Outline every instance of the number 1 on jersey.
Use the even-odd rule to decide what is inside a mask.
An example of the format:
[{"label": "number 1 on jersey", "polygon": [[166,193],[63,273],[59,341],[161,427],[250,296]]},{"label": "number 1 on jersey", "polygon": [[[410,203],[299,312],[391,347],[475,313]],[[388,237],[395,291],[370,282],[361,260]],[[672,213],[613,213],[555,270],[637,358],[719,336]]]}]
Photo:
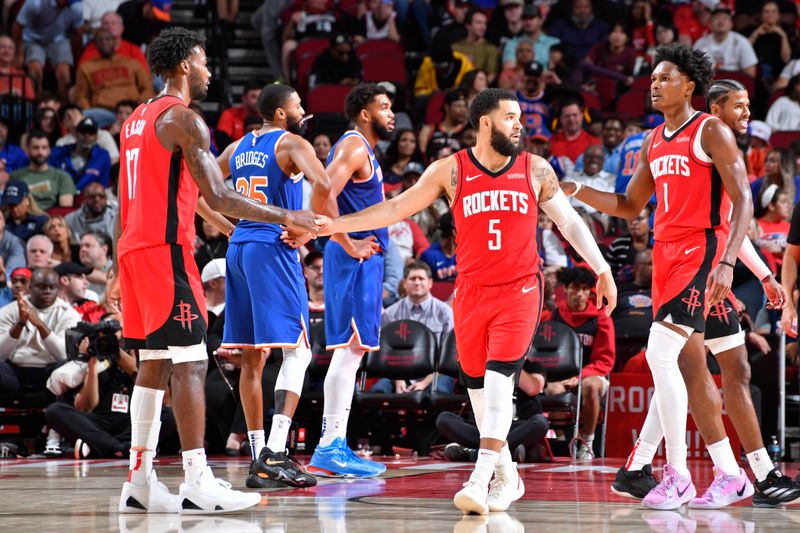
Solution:
[{"label": "number 1 on jersey", "polygon": [[500,250],[502,245],[501,238],[501,233],[500,229],[495,226],[500,223],[500,219],[489,219],[489,234],[493,236],[493,238],[490,238],[488,242],[488,250]]},{"label": "number 1 on jersey", "polygon": [[667,213],[669,209],[668,194],[668,183],[665,182],[663,185],[664,193],[664,212]]},{"label": "number 1 on jersey", "polygon": [[136,197],[136,188],[138,179],[138,160],[140,148],[126,149],[126,154],[128,199],[131,200]]}]

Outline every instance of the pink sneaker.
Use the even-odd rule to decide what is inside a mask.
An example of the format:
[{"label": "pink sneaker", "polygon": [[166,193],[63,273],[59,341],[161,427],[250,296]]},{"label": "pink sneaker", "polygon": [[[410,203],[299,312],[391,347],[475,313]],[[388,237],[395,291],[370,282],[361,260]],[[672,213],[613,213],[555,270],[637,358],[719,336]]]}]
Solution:
[{"label": "pink sneaker", "polygon": [[754,488],[745,473],[740,467],[738,475],[727,475],[714,466],[715,479],[701,497],[693,499],[689,504],[689,508],[702,509],[718,509],[748,498],[754,494]]},{"label": "pink sneaker", "polygon": [[690,501],[696,496],[696,490],[693,484],[690,476],[681,477],[671,465],[667,464],[664,466],[662,478],[658,485],[649,492],[641,502],[645,508],[657,510],[670,510],[679,508],[681,505]]}]

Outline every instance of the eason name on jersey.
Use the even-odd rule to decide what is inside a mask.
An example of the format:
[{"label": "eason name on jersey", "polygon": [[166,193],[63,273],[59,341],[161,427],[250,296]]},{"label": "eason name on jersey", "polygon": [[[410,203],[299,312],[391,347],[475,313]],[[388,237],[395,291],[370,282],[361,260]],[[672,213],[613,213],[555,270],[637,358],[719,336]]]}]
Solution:
[{"label": "eason name on jersey", "polygon": [[147,121],[138,119],[125,124],[125,137],[129,138],[132,136],[141,136]]},{"label": "eason name on jersey", "polygon": [[267,153],[256,151],[247,151],[236,155],[234,163],[237,170],[247,165],[256,166],[263,169],[269,157]]},{"label": "eason name on jersey", "polygon": [[463,197],[463,210],[465,218],[477,214],[495,211],[501,211],[518,212],[522,214],[527,214],[529,208],[528,197],[527,193],[519,191],[499,190],[477,192]]},{"label": "eason name on jersey", "polygon": [[667,175],[678,175],[690,177],[689,157],[684,155],[670,154],[661,156],[650,162],[650,168],[654,179]]}]

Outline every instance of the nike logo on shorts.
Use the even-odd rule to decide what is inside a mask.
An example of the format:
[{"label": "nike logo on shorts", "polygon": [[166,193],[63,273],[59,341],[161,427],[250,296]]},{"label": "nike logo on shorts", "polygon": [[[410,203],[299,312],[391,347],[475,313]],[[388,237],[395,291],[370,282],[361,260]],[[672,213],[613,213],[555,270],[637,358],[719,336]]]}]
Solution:
[{"label": "nike logo on shorts", "polygon": [[523,294],[526,294],[534,290],[537,286],[538,285],[534,285],[530,287],[524,287],[521,289]]},{"label": "nike logo on shorts", "polygon": [[687,255],[692,252],[700,248],[700,246],[695,246],[695,247],[687,249],[684,251],[685,255]]},{"label": "nike logo on shorts", "polygon": [[477,174],[479,175],[471,176],[467,176],[465,179],[465,181],[469,182],[473,180],[483,176],[483,174]]}]

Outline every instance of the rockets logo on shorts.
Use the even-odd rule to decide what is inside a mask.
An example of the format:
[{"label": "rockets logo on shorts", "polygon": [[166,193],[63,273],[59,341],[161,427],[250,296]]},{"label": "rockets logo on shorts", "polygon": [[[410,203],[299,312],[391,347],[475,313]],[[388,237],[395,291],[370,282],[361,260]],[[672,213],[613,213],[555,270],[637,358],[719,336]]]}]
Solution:
[{"label": "rockets logo on shorts", "polygon": [[198,318],[197,314],[192,313],[192,305],[181,300],[176,306],[178,310],[178,314],[172,317],[175,321],[179,322],[184,329],[188,331],[192,331],[192,322]]},{"label": "rockets logo on shorts", "polygon": [[689,297],[681,299],[681,301],[686,304],[690,315],[693,315],[696,309],[702,305],[700,298],[700,291],[695,288],[697,287],[692,286]]}]

